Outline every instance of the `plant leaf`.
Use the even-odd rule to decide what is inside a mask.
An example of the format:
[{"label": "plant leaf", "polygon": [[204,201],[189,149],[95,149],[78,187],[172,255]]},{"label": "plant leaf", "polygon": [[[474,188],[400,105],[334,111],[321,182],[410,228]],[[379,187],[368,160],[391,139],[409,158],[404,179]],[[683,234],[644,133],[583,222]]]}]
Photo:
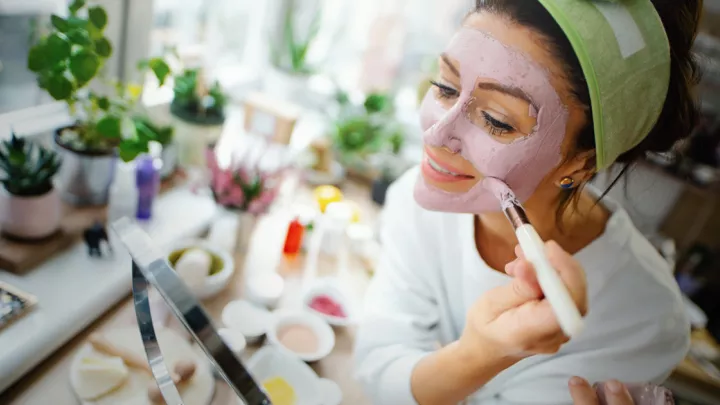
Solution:
[{"label": "plant leaf", "polygon": [[163,85],[167,77],[170,73],[170,68],[164,60],[160,58],[154,58],[149,61],[149,66],[155,75],[159,82],[160,86]]},{"label": "plant leaf", "polygon": [[91,23],[97,28],[101,30],[105,28],[108,19],[105,10],[99,6],[95,6],[88,9],[88,16]]},{"label": "plant leaf", "polygon": [[69,57],[71,53],[71,45],[62,34],[54,33],[48,37],[43,48],[46,57],[50,64],[54,64]]},{"label": "plant leaf", "polygon": [[74,44],[83,46],[87,46],[93,44],[87,31],[83,29],[74,29],[67,32],[66,34],[69,40]]},{"label": "plant leaf", "polygon": [[83,7],[85,6],[86,2],[85,0],[75,0],[70,4],[69,9],[70,11],[73,15]]},{"label": "plant leaf", "polygon": [[385,94],[375,93],[368,95],[364,103],[364,106],[368,114],[370,114],[388,111],[391,106],[391,101],[389,96]]},{"label": "plant leaf", "polygon": [[110,108],[110,102],[108,98],[106,97],[99,97],[97,100],[97,104],[99,109],[106,111]]},{"label": "plant leaf", "polygon": [[96,127],[97,132],[103,136],[107,138],[114,139],[120,139],[122,136],[122,123],[121,118],[111,115],[106,115],[97,122]]},{"label": "plant leaf", "polygon": [[44,87],[52,97],[56,100],[65,100],[69,99],[73,91],[74,87],[71,81],[63,75],[50,75],[44,83]]},{"label": "plant leaf", "polygon": [[34,72],[38,72],[44,69],[50,65],[50,64],[45,54],[44,43],[38,43],[32,47],[29,51],[28,56],[28,62],[27,66],[30,71]]},{"label": "plant leaf", "polygon": [[87,83],[94,77],[100,66],[99,58],[91,52],[85,50],[77,53],[70,58],[69,69],[73,76],[77,79],[79,83]]},{"label": "plant leaf", "polygon": [[95,52],[100,56],[106,58],[110,57],[112,53],[112,46],[110,42],[106,37],[102,37],[102,38],[95,40],[94,44],[95,46]]},{"label": "plant leaf", "polygon": [[127,162],[131,161],[141,154],[149,151],[148,145],[146,141],[144,142],[132,139],[125,139],[120,142],[118,148],[120,157],[123,161]]},{"label": "plant leaf", "polygon": [[64,33],[68,31],[70,28],[70,24],[64,19],[54,14],[52,15],[51,16],[51,22],[54,27],[59,31]]}]

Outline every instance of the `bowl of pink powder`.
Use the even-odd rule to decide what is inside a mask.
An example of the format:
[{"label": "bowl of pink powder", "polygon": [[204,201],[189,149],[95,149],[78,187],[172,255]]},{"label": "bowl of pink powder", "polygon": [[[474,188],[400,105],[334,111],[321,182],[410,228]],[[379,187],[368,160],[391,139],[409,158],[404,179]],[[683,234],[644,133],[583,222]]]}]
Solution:
[{"label": "bowl of pink powder", "polygon": [[267,333],[267,338],[270,343],[280,349],[297,357],[306,362],[315,362],[325,357],[333,350],[335,343],[335,336],[333,330],[324,319],[307,311],[299,311],[281,310],[275,312]]},{"label": "bowl of pink powder", "polygon": [[348,299],[340,290],[329,283],[318,283],[309,288],[304,295],[304,306],[311,312],[319,316],[332,326],[347,326],[352,323],[351,310]]}]

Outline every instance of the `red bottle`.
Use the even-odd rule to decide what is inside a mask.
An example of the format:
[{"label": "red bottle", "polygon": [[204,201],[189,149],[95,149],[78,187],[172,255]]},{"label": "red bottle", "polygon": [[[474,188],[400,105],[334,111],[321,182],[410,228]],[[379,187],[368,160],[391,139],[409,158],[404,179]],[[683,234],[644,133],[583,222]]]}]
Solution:
[{"label": "red bottle", "polygon": [[299,253],[301,247],[304,234],[304,227],[298,218],[294,218],[289,224],[283,251],[284,255],[293,255]]}]

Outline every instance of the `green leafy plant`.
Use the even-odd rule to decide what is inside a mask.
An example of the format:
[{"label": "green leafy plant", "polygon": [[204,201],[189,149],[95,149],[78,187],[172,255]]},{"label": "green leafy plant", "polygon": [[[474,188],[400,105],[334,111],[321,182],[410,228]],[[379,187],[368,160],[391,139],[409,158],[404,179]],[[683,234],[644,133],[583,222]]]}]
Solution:
[{"label": "green leafy plant", "polygon": [[213,124],[220,123],[224,120],[224,109],[227,102],[227,98],[217,80],[208,88],[205,83],[200,69],[186,69],[178,75],[174,77],[174,96],[171,107],[172,112],[181,118],[194,122]]},{"label": "green leafy plant", "polygon": [[317,36],[320,29],[321,17],[321,10],[318,9],[314,14],[307,32],[304,36],[300,36],[295,25],[296,4],[295,0],[288,0],[283,22],[283,34],[281,44],[272,48],[272,59],[275,66],[281,69],[294,74],[304,75],[312,73],[312,69],[307,62],[307,56],[310,48]]},{"label": "green leafy plant", "polygon": [[404,134],[401,127],[395,119],[392,99],[388,94],[380,93],[371,93],[365,99],[361,108],[352,105],[348,96],[341,92],[336,97],[341,105],[341,117],[336,123],[333,135],[333,144],[336,151],[340,153],[341,157],[346,159],[355,156],[362,156],[380,152],[388,148],[393,154],[399,154],[404,144]]},{"label": "green leafy plant", "polygon": [[16,196],[28,197],[44,195],[53,189],[53,184],[52,180],[58,171],[61,164],[60,160],[55,152],[18,137],[13,133],[10,140],[3,141],[0,145],[0,168],[5,176],[0,181],[9,193]]},{"label": "green leafy plant", "polygon": [[[60,134],[57,141],[66,147],[77,152],[110,153],[116,148],[122,160],[133,160],[138,154],[148,152],[148,142],[158,136],[149,132],[135,121],[136,106],[143,87],[114,82],[116,91],[113,96],[101,95],[87,89],[88,84],[99,77],[104,63],[112,55],[113,47],[104,34],[108,21],[107,12],[100,6],[87,4],[86,0],[74,0],[68,7],[68,18],[55,15],[50,16],[51,26],[48,33],[40,38],[28,53],[28,68],[37,75],[39,85],[55,99],[67,102],[71,112],[78,117],[77,123]],[[162,86],[170,71],[163,59],[150,59],[143,67],[153,70]]]}]

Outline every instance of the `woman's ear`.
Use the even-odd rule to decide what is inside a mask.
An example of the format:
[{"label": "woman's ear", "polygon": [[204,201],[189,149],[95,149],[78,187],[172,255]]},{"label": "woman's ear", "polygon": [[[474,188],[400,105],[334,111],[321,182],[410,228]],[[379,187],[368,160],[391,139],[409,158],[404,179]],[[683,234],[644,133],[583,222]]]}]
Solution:
[{"label": "woman's ear", "polygon": [[559,188],[568,189],[577,187],[591,180],[596,173],[595,156],[595,151],[591,150],[577,154],[559,167],[556,173],[555,183]]}]

